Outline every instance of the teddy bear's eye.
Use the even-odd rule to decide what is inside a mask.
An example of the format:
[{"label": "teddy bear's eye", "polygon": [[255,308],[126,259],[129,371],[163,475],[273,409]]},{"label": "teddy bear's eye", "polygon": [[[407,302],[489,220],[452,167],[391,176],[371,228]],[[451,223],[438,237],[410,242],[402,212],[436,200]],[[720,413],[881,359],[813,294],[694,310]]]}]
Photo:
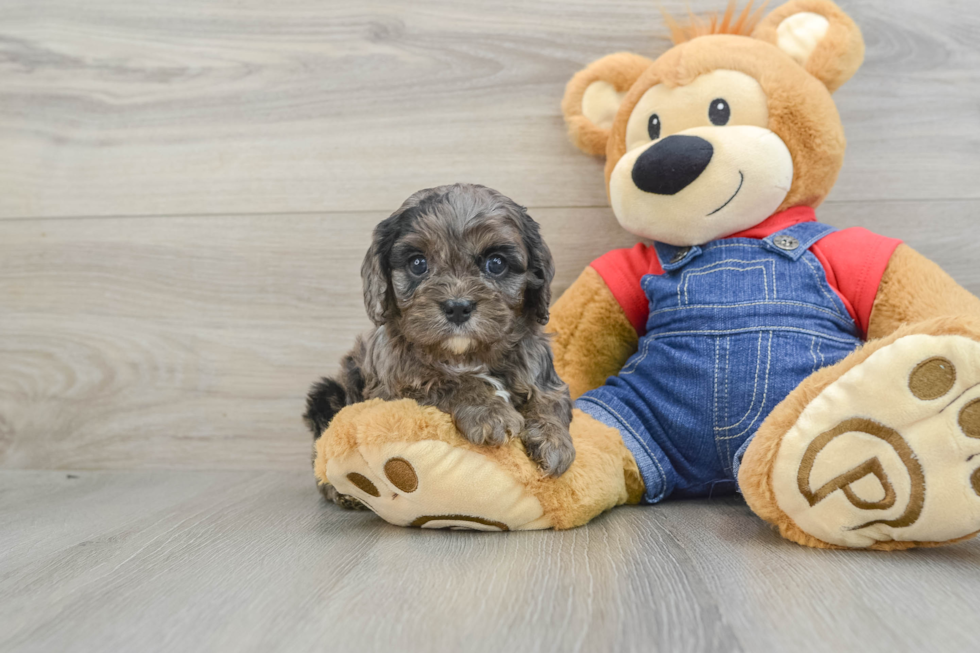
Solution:
[{"label": "teddy bear's eye", "polygon": [[661,128],[661,122],[659,116],[656,114],[652,114],[649,119],[648,124],[648,133],[651,140],[656,140],[660,138]]},{"label": "teddy bear's eye", "polygon": [[721,98],[717,98],[711,102],[709,109],[709,118],[712,124],[719,126],[725,125],[729,122],[731,111],[727,102]]}]

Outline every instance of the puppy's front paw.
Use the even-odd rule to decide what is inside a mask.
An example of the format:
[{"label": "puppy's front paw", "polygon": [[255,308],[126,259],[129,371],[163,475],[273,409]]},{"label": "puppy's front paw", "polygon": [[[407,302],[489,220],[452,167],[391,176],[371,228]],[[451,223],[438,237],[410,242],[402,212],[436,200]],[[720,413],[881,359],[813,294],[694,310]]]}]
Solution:
[{"label": "puppy's front paw", "polygon": [[557,477],[563,474],[570,466],[574,460],[576,453],[568,429],[557,423],[551,422],[534,420],[527,423],[527,428],[521,433],[521,437],[530,458],[535,461],[544,473],[550,476]]},{"label": "puppy's front paw", "polygon": [[319,485],[320,490],[323,497],[342,508],[348,510],[367,510],[368,508],[360,501],[352,496],[340,493],[334,486],[328,483],[324,483]]},{"label": "puppy's front paw", "polygon": [[524,424],[523,417],[508,403],[499,402],[485,406],[461,406],[455,410],[453,417],[459,432],[469,441],[478,445],[500,446],[506,442],[509,437],[514,437],[522,431]]}]

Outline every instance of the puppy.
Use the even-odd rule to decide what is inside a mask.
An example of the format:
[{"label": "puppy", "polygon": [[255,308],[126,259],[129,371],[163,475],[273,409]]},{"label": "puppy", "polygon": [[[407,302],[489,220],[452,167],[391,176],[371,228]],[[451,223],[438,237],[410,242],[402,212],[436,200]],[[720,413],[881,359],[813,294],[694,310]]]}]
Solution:
[{"label": "puppy", "polygon": [[[549,341],[541,327],[548,322],[554,264],[551,253],[526,210],[496,191],[479,185],[457,184],[418,191],[377,227],[363,263],[362,276],[366,310],[377,328],[357,341],[353,350],[343,358],[338,379],[324,378],[309,391],[305,420],[317,439],[342,407],[371,398],[393,399],[409,398],[449,413],[463,436],[474,444],[498,446],[512,436],[521,438],[528,454],[547,475],[560,476],[571,464],[576,454],[569,433],[572,403],[567,385],[555,373]],[[325,496],[349,508],[354,500],[324,487]]]}]

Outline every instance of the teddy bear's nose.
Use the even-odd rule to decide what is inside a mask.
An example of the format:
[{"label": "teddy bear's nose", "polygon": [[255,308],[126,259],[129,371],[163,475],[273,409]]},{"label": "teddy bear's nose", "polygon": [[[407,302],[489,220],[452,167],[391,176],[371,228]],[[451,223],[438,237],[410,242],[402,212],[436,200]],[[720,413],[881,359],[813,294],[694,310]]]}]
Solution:
[{"label": "teddy bear's nose", "polygon": [[699,137],[686,135],[673,135],[665,138],[650,147],[640,155],[633,166],[632,175],[633,182],[641,191],[661,195],[675,195],[696,180],[709,164],[713,154],[713,147],[708,141]]}]

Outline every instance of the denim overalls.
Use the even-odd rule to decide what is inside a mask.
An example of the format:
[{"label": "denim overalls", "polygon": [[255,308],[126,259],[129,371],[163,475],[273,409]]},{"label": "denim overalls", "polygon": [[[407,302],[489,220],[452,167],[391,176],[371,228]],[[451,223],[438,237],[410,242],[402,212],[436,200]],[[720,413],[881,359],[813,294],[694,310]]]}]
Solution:
[{"label": "denim overalls", "polygon": [[835,291],[828,284],[824,268],[808,248],[836,229],[816,222],[798,223],[764,239],[729,238],[690,248],[655,245],[664,273],[644,276],[640,282],[650,303],[647,333],[618,376],[608,379],[606,385],[581,396],[575,406],[619,431],[635,458],[646,485],[645,503],[655,503],[669,496],[702,496],[735,492],[738,464],[747,445],[765,418],[797,385],[816,370],[839,361],[862,343],[858,328]]}]

